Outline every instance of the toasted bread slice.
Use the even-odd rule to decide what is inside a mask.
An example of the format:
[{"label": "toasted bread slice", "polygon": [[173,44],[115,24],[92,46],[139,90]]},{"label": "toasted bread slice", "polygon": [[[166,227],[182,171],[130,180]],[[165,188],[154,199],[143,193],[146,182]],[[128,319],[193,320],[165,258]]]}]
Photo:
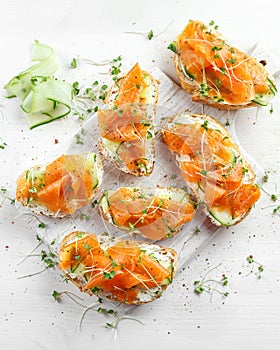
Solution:
[{"label": "toasted bread slice", "polygon": [[65,237],[61,245],[59,255],[59,268],[63,270],[67,277],[82,291],[91,295],[94,294],[113,300],[129,304],[140,304],[150,302],[160,297],[162,293],[172,281],[174,276],[177,271],[177,253],[173,249],[151,244],[129,240],[114,239],[106,234],[98,235],[77,231],[70,234]]},{"label": "toasted bread slice", "polygon": [[217,27],[212,23],[208,26],[198,21],[189,21],[187,26],[174,42],[170,44],[168,48],[175,52],[174,61],[179,80],[182,88],[192,95],[192,100],[221,109],[236,109],[257,106],[266,106],[275,95],[277,90],[273,76],[269,74],[262,64],[252,57],[231,46],[223,36],[217,31]]},{"label": "toasted bread slice", "polygon": [[174,154],[182,175],[191,191],[197,202],[204,206],[204,210],[215,225],[230,226],[238,223],[248,215],[251,209],[260,196],[260,191],[254,182],[255,178],[255,174],[252,168],[243,157],[238,147],[233,141],[230,134],[223,125],[210,116],[182,113],[169,118],[162,132],[164,141],[169,148]]},{"label": "toasted bread slice", "polygon": [[86,154],[67,155],[63,155],[58,158],[49,164],[35,166],[23,172],[19,177],[17,181],[16,199],[24,206],[28,207],[35,213],[49,216],[62,217],[73,214],[78,209],[88,204],[96,195],[101,184],[103,175],[103,168],[100,158],[94,153],[84,153]]},{"label": "toasted bread slice", "polygon": [[191,221],[195,214],[195,206],[187,192],[178,188],[138,188],[122,187],[116,190],[108,190],[103,193],[99,202],[100,211],[105,219],[115,226],[122,230],[127,231],[134,235],[138,234],[153,241],[156,241],[172,237],[180,231],[185,223]]},{"label": "toasted bread slice", "polygon": [[116,81],[109,91],[106,98],[106,102],[109,108],[103,111],[99,109],[98,116],[100,135],[98,144],[101,154],[115,166],[122,171],[137,176],[149,176],[152,172],[154,164],[154,140],[155,136],[154,125],[155,123],[154,118],[158,96],[158,83],[149,73],[142,71],[137,63],[125,76]]}]

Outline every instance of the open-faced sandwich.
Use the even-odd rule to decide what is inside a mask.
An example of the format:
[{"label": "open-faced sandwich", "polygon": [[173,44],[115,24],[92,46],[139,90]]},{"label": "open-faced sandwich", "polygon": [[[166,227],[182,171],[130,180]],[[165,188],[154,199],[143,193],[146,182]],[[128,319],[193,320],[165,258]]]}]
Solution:
[{"label": "open-faced sandwich", "polygon": [[239,149],[224,126],[210,116],[182,113],[168,119],[165,127],[162,132],[164,141],[171,151],[174,153],[182,175],[198,202],[205,205],[205,212],[216,225],[230,226],[239,222],[245,218],[260,196],[260,191],[254,181],[255,175],[250,165],[246,162]]},{"label": "open-faced sandwich", "polygon": [[212,20],[207,26],[201,22],[190,20],[184,30],[168,48],[172,50],[175,54],[175,65],[182,88],[191,94],[193,100],[222,109],[234,109],[261,105],[266,106],[276,93],[277,91],[273,77],[269,74],[262,64],[255,59],[229,44],[225,38],[217,30],[218,28]]},{"label": "open-faced sandwich", "polygon": [[193,219],[195,212],[195,208],[194,204],[186,191],[178,188],[140,188],[122,187],[115,190],[106,190],[101,197],[99,204],[102,215],[108,221],[120,229],[135,234],[139,234],[151,240],[155,241],[171,237],[180,231],[185,223]]},{"label": "open-faced sandwich", "polygon": [[138,176],[149,176],[153,170],[154,162],[154,117],[158,94],[157,82],[149,73],[142,71],[137,63],[125,76],[116,81],[107,94],[106,102],[109,108],[106,110],[98,110],[98,124],[100,132],[99,147],[100,151],[104,156],[107,159],[120,170]]},{"label": "open-faced sandwich", "polygon": [[72,214],[78,209],[88,204],[97,193],[99,187],[102,181],[103,171],[102,165],[98,156],[93,153],[85,153],[87,154],[64,155],[61,156],[49,164],[35,166],[23,172],[19,177],[17,181],[16,199],[23,205],[31,209],[36,213],[50,216],[61,217]]},{"label": "open-faced sandwich", "polygon": [[102,296],[115,301],[120,301],[129,304],[138,304],[150,302],[160,297],[162,293],[172,281],[174,275],[177,269],[177,254],[173,249],[151,244],[129,240],[113,240],[111,236],[99,235],[76,231],[68,235],[64,238],[60,248],[59,257],[59,268],[63,270],[67,277],[77,285],[81,291]]}]

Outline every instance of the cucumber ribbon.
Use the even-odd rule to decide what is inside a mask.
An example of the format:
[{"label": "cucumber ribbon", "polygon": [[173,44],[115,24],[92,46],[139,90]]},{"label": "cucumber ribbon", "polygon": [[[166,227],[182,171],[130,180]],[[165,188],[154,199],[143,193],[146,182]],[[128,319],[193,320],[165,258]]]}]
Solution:
[{"label": "cucumber ribbon", "polygon": [[71,103],[73,96],[72,89],[72,85],[66,82],[53,77],[59,66],[56,57],[52,48],[35,40],[31,50],[31,61],[36,63],[24,71],[12,78],[4,87],[7,92],[7,98],[11,98],[18,97],[21,101],[21,107],[26,114],[30,129],[34,128],[65,116],[69,114],[71,110]]}]

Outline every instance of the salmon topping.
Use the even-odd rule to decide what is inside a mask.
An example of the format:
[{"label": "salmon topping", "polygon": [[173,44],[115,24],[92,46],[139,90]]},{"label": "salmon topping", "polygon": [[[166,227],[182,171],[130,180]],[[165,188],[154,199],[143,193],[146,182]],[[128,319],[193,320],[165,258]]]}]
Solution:
[{"label": "salmon topping", "polygon": [[173,232],[177,230],[185,223],[191,221],[195,213],[194,206],[189,202],[180,202],[167,198],[160,198],[159,196],[151,194],[145,194],[138,189],[133,188],[120,188],[107,198],[109,205],[110,214],[114,223],[121,228],[125,229],[129,229],[130,232],[138,231],[144,236],[152,240],[159,240],[171,236]]},{"label": "salmon topping", "polygon": [[118,89],[118,95],[113,103],[118,106],[129,103],[146,103],[145,99],[141,95],[147,86],[144,77],[143,73],[138,63],[136,63],[128,73],[124,77],[120,79]]},{"label": "salmon topping", "polygon": [[260,191],[254,183],[252,178],[246,179],[246,174],[250,171],[243,165],[243,161],[238,154],[235,146],[229,137],[218,130],[210,126],[206,119],[203,124],[196,122],[186,124],[176,123],[171,127],[163,131],[163,139],[170,150],[180,158],[179,165],[182,176],[188,183],[197,184],[204,193],[204,199],[208,208],[219,207],[228,210],[233,218],[240,217],[248,211],[260,197]]},{"label": "salmon topping", "polygon": [[87,204],[93,189],[96,185],[93,181],[91,172],[93,172],[86,163],[86,157],[78,155],[62,155],[43,169],[40,167],[35,167],[25,172],[25,176],[21,176],[17,182],[17,186],[16,199],[24,205],[26,205],[35,201],[53,212],[62,212],[66,214],[72,214],[79,208]]},{"label": "salmon topping", "polygon": [[116,163],[125,165],[127,172],[136,175],[149,175],[152,169],[153,165],[151,158],[153,155],[153,140],[149,143],[149,139],[153,139],[152,123],[152,116],[147,111],[147,97],[146,90],[148,86],[145,80],[145,74],[137,63],[133,67],[125,76],[118,80],[118,87],[117,91],[112,91],[111,95],[116,92],[117,94],[110,103],[114,104],[111,109],[98,111],[98,124],[100,132],[102,138],[119,144],[115,144],[116,150]]},{"label": "salmon topping", "polygon": [[153,255],[147,256],[143,250],[142,252],[137,242],[125,240],[116,243],[110,246],[105,250],[102,249],[95,234],[85,235],[79,232],[75,232],[76,238],[74,241],[62,246],[59,253],[59,268],[74,273],[77,269],[82,267],[87,281],[83,291],[92,290],[97,293],[100,290],[107,292],[114,296],[119,300],[123,302],[130,303],[134,301],[140,290],[148,290],[161,284],[166,279],[168,284],[172,279],[172,272],[168,269],[162,266]]},{"label": "salmon topping", "polygon": [[256,59],[251,57],[234,47],[230,46],[220,34],[216,30],[213,25],[206,26],[202,23],[198,21],[189,21],[189,23],[178,37],[176,41],[176,52],[180,57],[184,74],[189,78],[196,81],[200,86],[200,94],[211,98],[216,102],[226,102],[232,104],[240,105],[251,102],[256,96],[256,94],[265,94],[269,92],[270,88],[268,74],[262,65]]}]

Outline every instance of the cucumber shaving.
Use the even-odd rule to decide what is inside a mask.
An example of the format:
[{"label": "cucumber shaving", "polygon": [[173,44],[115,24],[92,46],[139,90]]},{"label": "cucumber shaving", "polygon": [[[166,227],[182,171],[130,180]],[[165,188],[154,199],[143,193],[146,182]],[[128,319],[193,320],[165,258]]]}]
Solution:
[{"label": "cucumber shaving", "polygon": [[277,89],[274,83],[268,78],[267,79],[268,84],[269,88],[269,91],[265,94],[256,94],[256,96],[254,100],[251,101],[261,106],[267,106],[270,102],[271,99],[276,95],[277,91]]},{"label": "cucumber shaving", "polygon": [[63,117],[69,114],[71,110],[71,104],[73,96],[72,87],[69,83],[62,81],[53,77],[59,66],[52,48],[35,40],[31,50],[31,61],[36,63],[24,71],[12,78],[4,87],[6,89],[8,98],[16,97],[20,99],[22,110],[26,113],[29,126],[32,129],[40,125],[42,125]]},{"label": "cucumber shaving", "polygon": [[212,207],[209,211],[210,215],[218,222],[224,226],[231,226],[233,225],[240,220],[240,217],[234,218],[232,217],[231,213],[227,210],[220,210],[220,208],[218,207]]}]

